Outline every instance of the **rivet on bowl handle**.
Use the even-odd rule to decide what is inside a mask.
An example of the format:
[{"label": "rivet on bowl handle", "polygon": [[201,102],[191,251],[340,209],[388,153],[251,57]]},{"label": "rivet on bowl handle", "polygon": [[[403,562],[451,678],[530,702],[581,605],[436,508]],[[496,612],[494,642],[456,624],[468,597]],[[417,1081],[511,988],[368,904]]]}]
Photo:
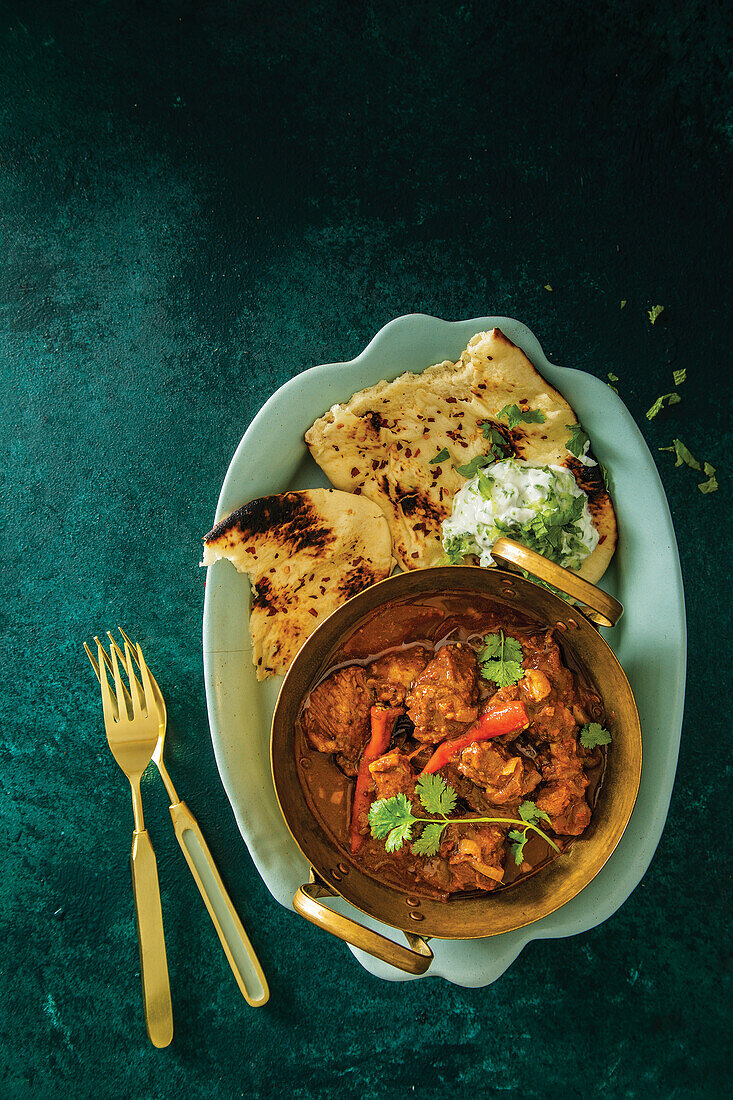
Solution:
[{"label": "rivet on bowl handle", "polygon": [[571,571],[552,562],[542,555],[509,538],[500,538],[493,546],[491,552],[493,558],[501,566],[523,570],[566,594],[579,602],[580,610],[597,626],[614,627],[623,612],[623,606],[613,597]]},{"label": "rivet on bowl handle", "polygon": [[412,933],[404,932],[410,946],[403,946],[343,915],[336,912],[321,904],[318,898],[338,896],[333,890],[312,872],[313,881],[299,887],[293,898],[293,906],[300,915],[312,923],[357,948],[409,974],[418,975],[426,973],[433,960],[433,954],[425,939]]}]

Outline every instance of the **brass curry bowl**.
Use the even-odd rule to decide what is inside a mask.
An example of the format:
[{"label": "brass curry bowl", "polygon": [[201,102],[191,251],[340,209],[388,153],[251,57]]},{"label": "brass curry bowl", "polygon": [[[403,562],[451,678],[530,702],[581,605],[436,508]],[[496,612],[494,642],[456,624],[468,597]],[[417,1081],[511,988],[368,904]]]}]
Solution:
[{"label": "brass curry bowl", "polygon": [[[593,624],[613,626],[623,610],[619,603],[599,589],[511,540],[501,539],[491,553],[503,568],[460,566],[436,567],[394,575],[356,595],[324,620],[299,651],[283,683],[272,720],[271,759],[275,790],[287,827],[312,868],[311,881],[297,890],[293,903],[300,915],[349,943],[411,974],[425,973],[432,960],[428,938],[469,939],[492,936],[520,928],[551,914],[582,891],[606,863],[623,835],[635,804],[641,776],[642,748],[639,715],[629,683],[615,655]],[[482,896],[454,896],[446,901],[408,894],[368,876],[322,828],[308,805],[297,771],[294,731],[303,699],[322,676],[339,641],[352,633],[369,614],[394,600],[434,596],[449,592],[493,598],[556,629],[564,648],[600,696],[613,733],[605,774],[589,826],[562,854],[521,882]],[[372,918],[405,932],[408,948],[323,905],[319,899],[338,895]],[[580,604],[574,605],[510,570],[521,568],[571,595]]]}]

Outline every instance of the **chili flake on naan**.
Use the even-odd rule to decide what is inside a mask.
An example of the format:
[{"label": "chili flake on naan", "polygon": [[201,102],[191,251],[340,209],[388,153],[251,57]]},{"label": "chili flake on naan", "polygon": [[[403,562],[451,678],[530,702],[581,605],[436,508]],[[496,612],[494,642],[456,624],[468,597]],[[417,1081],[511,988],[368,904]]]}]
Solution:
[{"label": "chili flake on naan", "polygon": [[204,538],[203,566],[224,557],[240,572],[248,573],[252,587],[250,626],[254,662],[258,680],[286,672],[304,641],[333,610],[361,590],[389,575],[393,565],[389,527],[381,509],[368,499],[330,489],[315,489],[270,496],[251,501],[219,522]]},{"label": "chili flake on naan", "polygon": [[[566,444],[577,418],[568,402],[537,372],[524,353],[497,328],[473,337],[457,362],[444,361],[417,374],[407,373],[356,393],[346,404],[336,405],[314,423],[304,437],[314,459],[337,488],[377,503],[385,514],[392,536],[394,553],[403,568],[412,569],[435,564],[442,558],[441,524],[451,513],[453,497],[467,480],[454,469],[490,452],[492,439],[502,441],[502,453],[535,465],[561,465],[569,468],[586,494],[592,519],[600,542],[576,572],[594,582],[603,575],[613,554],[617,538],[615,514],[601,471],[589,450],[581,459],[568,452]],[[520,410],[540,410],[546,419],[541,423],[520,423],[510,428],[497,414],[508,405],[517,405]]]}]

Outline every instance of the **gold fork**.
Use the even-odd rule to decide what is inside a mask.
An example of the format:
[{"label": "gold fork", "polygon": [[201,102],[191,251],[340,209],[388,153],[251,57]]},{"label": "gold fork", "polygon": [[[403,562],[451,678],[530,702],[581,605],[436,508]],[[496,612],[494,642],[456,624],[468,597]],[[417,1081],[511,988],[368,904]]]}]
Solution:
[{"label": "gold fork", "polygon": [[[137,921],[146,1026],[151,1042],[158,1048],[169,1046],[173,1035],[172,1010],[156,858],[144,821],[140,787],[141,776],[151,759],[158,740],[158,716],[150,674],[140,652],[136,654],[141,675],[142,687],[134,673],[131,648],[126,641],[124,655],[118,646],[113,648],[109,659],[99,640],[95,638],[98,650],[97,662],[85,642],[85,649],[95,669],[100,683],[107,740],[113,756],[131,784],[135,826],[131,854],[131,866]],[[130,686],[128,692],[122,680],[119,659],[123,662]],[[114,698],[111,691],[105,665],[111,670],[115,686]]]},{"label": "gold fork", "polygon": [[[164,697],[152,672],[148,669],[158,715],[158,739],[152,758],[158,769],[169,796],[171,817],[177,839],[208,911],[243,996],[252,1007],[260,1007],[269,1000],[269,988],[257,956],[224,885],[196,819],[187,806],[179,797],[163,759],[163,753],[167,722],[167,712]],[[121,626],[120,631],[126,646],[136,659],[138,654],[142,656],[140,646],[132,642]],[[124,656],[112,634],[107,632],[113,649],[120,658]]]}]

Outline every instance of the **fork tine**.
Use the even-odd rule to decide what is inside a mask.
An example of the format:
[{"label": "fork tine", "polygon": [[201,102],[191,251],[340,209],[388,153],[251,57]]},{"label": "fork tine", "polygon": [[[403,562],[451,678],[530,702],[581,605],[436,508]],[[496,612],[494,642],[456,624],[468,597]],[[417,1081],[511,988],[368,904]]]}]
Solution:
[{"label": "fork tine", "polygon": [[97,638],[99,660],[98,663],[98,668],[100,676],[100,683],[103,705],[103,710],[105,725],[110,726],[117,720],[118,714],[114,714],[115,708],[113,702],[104,659],[105,655],[101,643]]},{"label": "fork tine", "polygon": [[108,655],[104,649],[100,640],[97,636],[94,636],[94,640],[101,649],[102,655],[106,666],[111,674],[113,674],[113,668],[112,663]]},{"label": "fork tine", "polygon": [[[98,663],[89,646],[86,642],[83,643],[84,647],[101,687],[102,685],[102,674],[99,667],[103,669],[105,665],[112,671],[111,663],[98,638],[95,636],[94,640],[98,646],[98,650],[101,651],[104,660]],[[110,698],[113,712],[115,712],[115,720],[117,716],[116,701]]]},{"label": "fork tine", "polygon": [[101,679],[99,665],[88,644],[85,641],[83,644],[84,648],[97,677],[97,678],[101,685]]},{"label": "fork tine", "polygon": [[144,659],[139,643],[136,647],[136,657],[141,673],[145,696],[145,702],[149,713],[154,712],[157,708],[151,674]]},{"label": "fork tine", "polygon": [[136,717],[143,713],[143,706],[144,700],[141,686],[134,672],[133,659],[131,650],[127,642],[125,644],[125,661],[131,688],[131,693],[133,701],[133,712]]},{"label": "fork tine", "polygon": [[[115,670],[112,661],[103,646],[99,638],[95,635],[94,640],[97,644],[104,660],[104,664],[111,674],[114,678]],[[125,700],[125,712],[128,716],[130,712],[131,701],[130,696],[124,683],[121,681],[122,692]],[[116,705],[116,699],[113,697],[113,705]],[[119,709],[117,712],[117,718],[119,718]]]},{"label": "fork tine", "polygon": [[124,665],[129,679],[130,686],[129,697],[132,704],[133,718],[142,715],[143,695],[143,690],[135,674],[130,650],[126,640],[124,654],[111,632],[107,631],[107,635],[119,661]]},{"label": "fork tine", "polygon": [[[125,641],[131,648],[134,659],[140,665],[138,658],[138,649],[142,650],[138,643],[133,642],[122,628],[118,627],[119,630]],[[154,675],[148,667],[148,674],[154,691],[161,694],[159,686]]]},{"label": "fork tine", "polygon": [[117,699],[118,711],[121,718],[124,709],[124,717],[129,720],[130,714],[127,704],[128,695],[122,681],[119,664],[116,652],[114,648],[111,651],[111,656],[113,667],[113,674]]}]

